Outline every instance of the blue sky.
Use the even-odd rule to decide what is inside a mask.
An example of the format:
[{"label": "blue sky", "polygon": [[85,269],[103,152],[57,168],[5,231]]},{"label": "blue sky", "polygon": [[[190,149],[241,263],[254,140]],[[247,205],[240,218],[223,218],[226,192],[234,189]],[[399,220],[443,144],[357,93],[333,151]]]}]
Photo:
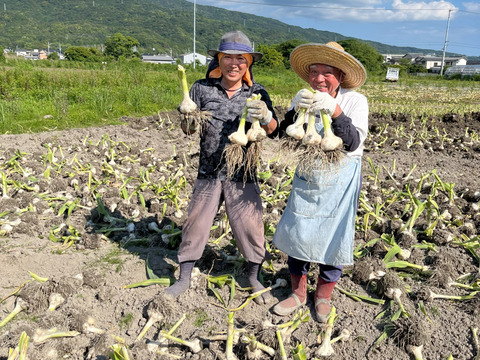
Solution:
[{"label": "blue sky", "polygon": [[374,41],[396,46],[408,46],[443,51],[447,31],[448,17],[450,12],[450,19],[446,47],[447,52],[453,52],[471,56],[480,56],[480,1],[423,1],[395,0],[391,1],[373,0],[338,0],[334,2],[325,0],[318,1],[294,0],[196,0],[196,5],[208,5],[257,15],[278,20],[285,23],[302,27],[335,32],[348,36]]}]

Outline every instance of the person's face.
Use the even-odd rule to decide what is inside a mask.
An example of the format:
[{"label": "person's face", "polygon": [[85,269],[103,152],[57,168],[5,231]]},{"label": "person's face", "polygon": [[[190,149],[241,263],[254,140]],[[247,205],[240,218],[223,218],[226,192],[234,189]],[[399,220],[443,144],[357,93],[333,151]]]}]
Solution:
[{"label": "person's face", "polygon": [[222,58],[220,62],[220,68],[225,82],[230,85],[240,84],[244,75],[247,70],[247,61],[245,57],[241,54],[225,54]]},{"label": "person's face", "polygon": [[338,69],[334,67],[328,65],[320,64],[315,64],[310,67],[309,78],[309,83],[312,89],[320,91],[329,93],[333,97],[335,97],[342,78],[342,72]]}]

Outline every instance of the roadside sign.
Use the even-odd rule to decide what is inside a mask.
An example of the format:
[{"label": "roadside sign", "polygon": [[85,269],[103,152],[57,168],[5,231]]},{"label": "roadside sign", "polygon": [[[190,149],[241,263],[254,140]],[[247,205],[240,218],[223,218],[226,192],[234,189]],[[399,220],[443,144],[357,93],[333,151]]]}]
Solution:
[{"label": "roadside sign", "polygon": [[386,80],[393,81],[398,81],[399,77],[399,68],[388,68],[386,76]]}]

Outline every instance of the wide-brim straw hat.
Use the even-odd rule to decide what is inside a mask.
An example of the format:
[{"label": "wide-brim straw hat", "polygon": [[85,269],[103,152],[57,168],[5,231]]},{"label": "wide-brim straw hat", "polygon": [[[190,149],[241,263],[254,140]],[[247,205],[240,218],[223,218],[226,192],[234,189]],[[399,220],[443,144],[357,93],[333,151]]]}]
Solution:
[{"label": "wide-brim straw hat", "polygon": [[257,61],[264,57],[262,53],[253,51],[250,40],[243,32],[239,31],[233,31],[227,33],[222,36],[218,50],[208,50],[208,54],[214,57],[220,52],[228,54],[243,54],[247,53],[252,55],[253,61]]},{"label": "wide-brim straw hat", "polygon": [[290,62],[293,70],[304,80],[308,83],[309,79],[310,66],[313,64],[325,64],[340,69],[344,74],[341,85],[342,88],[354,89],[359,87],[365,83],[367,74],[364,66],[354,57],[345,51],[341,45],[335,42],[330,42],[326,44],[308,43],[297,46],[290,54]]}]

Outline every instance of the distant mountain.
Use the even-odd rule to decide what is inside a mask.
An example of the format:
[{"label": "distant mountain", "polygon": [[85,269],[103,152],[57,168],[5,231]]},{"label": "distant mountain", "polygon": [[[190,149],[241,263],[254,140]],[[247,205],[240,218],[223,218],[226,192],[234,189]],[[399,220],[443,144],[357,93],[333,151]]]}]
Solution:
[{"label": "distant mountain", "polygon": [[[101,46],[107,37],[119,32],[126,36],[131,36],[140,41],[140,52],[172,53],[174,56],[193,51],[193,3],[183,0],[3,0],[4,7],[0,9],[0,46],[12,49],[22,48],[29,49],[65,49],[69,46]],[[337,33],[303,28],[286,24],[269,18],[207,6],[196,5],[196,52],[206,54],[206,50],[217,48],[221,34],[233,30],[241,30],[246,33],[254,44],[278,44],[291,39],[322,43],[350,38]],[[442,53],[437,50],[408,47],[397,47],[366,40],[381,53],[401,54],[409,52],[422,53]]]}]

